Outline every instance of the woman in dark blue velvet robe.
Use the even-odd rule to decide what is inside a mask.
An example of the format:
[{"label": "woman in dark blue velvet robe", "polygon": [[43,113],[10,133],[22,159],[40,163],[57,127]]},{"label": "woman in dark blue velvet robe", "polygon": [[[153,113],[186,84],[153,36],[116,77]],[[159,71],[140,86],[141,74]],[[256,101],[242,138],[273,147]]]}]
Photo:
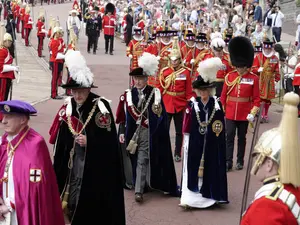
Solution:
[{"label": "woman in dark blue velvet robe", "polygon": [[214,89],[214,82],[205,81],[199,76],[193,84],[193,87],[198,97],[191,99],[186,109],[183,126],[184,140],[183,146],[184,150],[184,157],[182,177],[182,192],[180,205],[184,207],[201,208],[209,207],[217,203],[228,203],[226,165],[226,160],[225,156],[226,152],[224,112],[221,104],[217,98],[212,96]]}]

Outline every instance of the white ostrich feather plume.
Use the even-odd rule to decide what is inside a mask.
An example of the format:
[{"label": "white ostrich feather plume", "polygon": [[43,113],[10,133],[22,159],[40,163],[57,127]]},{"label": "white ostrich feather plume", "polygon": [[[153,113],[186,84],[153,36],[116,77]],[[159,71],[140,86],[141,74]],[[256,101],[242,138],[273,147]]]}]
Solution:
[{"label": "white ostrich feather plume", "polygon": [[222,40],[222,34],[219,32],[213,32],[215,33],[211,33],[210,36],[211,40],[215,39],[216,38],[221,38]]},{"label": "white ostrich feather plume", "polygon": [[90,87],[93,83],[93,79],[94,75],[93,74],[87,66],[86,61],[82,54],[78,51],[68,51],[65,57],[65,62],[70,74],[70,77],[77,83],[84,87]]},{"label": "white ostrich feather plume", "polygon": [[139,67],[143,68],[145,74],[149,76],[154,75],[155,75],[158,69],[159,61],[155,55],[145,52],[144,52],[142,56],[138,59],[138,63]]},{"label": "white ostrich feather plume", "polygon": [[210,58],[203,61],[199,63],[197,70],[199,74],[205,82],[211,83],[216,81],[216,75],[217,71],[221,69],[223,65],[223,64],[220,58],[216,57],[212,58]]},{"label": "white ostrich feather plume", "polygon": [[217,37],[217,38],[212,39],[211,43],[211,47],[215,47],[218,48],[219,47],[223,47],[223,49],[226,45],[226,44],[222,38]]}]

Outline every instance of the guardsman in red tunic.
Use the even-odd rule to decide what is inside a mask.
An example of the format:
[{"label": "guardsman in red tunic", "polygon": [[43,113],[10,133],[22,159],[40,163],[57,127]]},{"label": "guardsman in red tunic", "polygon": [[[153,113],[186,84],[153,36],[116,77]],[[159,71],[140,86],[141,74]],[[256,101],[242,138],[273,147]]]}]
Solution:
[{"label": "guardsman in red tunic", "polygon": [[104,32],[105,44],[105,54],[108,54],[108,50],[110,51],[110,55],[113,55],[114,45],[114,35],[116,23],[116,18],[114,14],[115,10],[115,6],[111,3],[107,3],[106,8],[105,6],[106,11],[104,17],[103,15],[102,24]]},{"label": "guardsman in red tunic", "polygon": [[236,70],[229,72],[226,76],[224,85],[220,99],[225,111],[227,139],[226,161],[227,171],[232,170],[234,145],[236,133],[238,134],[238,148],[236,169],[239,170],[243,169],[246,143],[246,136],[249,122],[253,123],[254,118],[258,111],[260,106],[259,89],[259,77],[250,71],[254,58],[254,49],[249,39],[240,36],[232,39],[229,44],[229,51],[232,65],[236,67]]},{"label": "guardsman in red tunic", "polygon": [[25,14],[26,2],[23,2],[23,4],[20,10],[20,14],[21,28],[21,36],[24,40],[25,36],[25,27],[24,18]]},{"label": "guardsman in red tunic", "polygon": [[271,104],[271,100],[275,98],[276,91],[275,88],[275,82],[278,82],[280,80],[279,65],[279,60],[274,53],[273,46],[273,42],[265,41],[263,44],[262,53],[257,54],[255,58],[253,63],[252,72],[259,76],[260,94],[261,101],[265,104],[262,113],[262,122],[267,123],[269,119],[268,114],[269,108]]},{"label": "guardsman in red tunic", "polygon": [[191,78],[192,82],[193,82],[198,74],[197,68],[198,68],[199,63],[203,60],[205,55],[210,53],[210,48],[209,50],[206,46],[208,42],[207,38],[205,33],[199,33],[196,37],[195,41],[196,43],[195,48],[196,46],[195,52],[195,56],[193,65],[193,69]]},{"label": "guardsman in red tunic", "polygon": [[168,115],[169,128],[173,118],[174,120],[176,134],[175,149],[174,157],[175,155],[175,161],[177,162],[181,161],[181,150],[183,138],[182,131],[182,127],[183,121],[184,111],[187,105],[188,100],[192,97],[192,87],[190,75],[190,69],[182,65],[182,60],[180,51],[180,47],[178,41],[178,37],[174,37],[174,41],[172,49],[169,55],[170,61],[170,66],[165,68],[161,70],[159,77],[160,84],[159,87],[163,97],[163,101]]},{"label": "guardsman in red tunic", "polygon": [[14,10],[14,14],[16,23],[16,32],[19,33],[20,33],[20,11],[21,7],[20,6],[22,3],[22,1],[18,1],[18,5],[17,3]]},{"label": "guardsman in red tunic", "polygon": [[50,44],[51,54],[52,52],[50,59],[50,66],[52,71],[51,92],[51,98],[54,99],[62,99],[62,97],[58,95],[57,91],[59,83],[59,82],[63,68],[64,58],[64,54],[63,56],[64,50],[63,45],[60,39],[61,37],[61,31],[60,27],[54,27],[53,30],[53,34],[52,39]]},{"label": "guardsman in red tunic", "polygon": [[126,54],[131,60],[130,67],[130,71],[131,71],[136,68],[139,67],[138,64],[138,58],[143,54],[145,47],[143,40],[144,38],[142,34],[142,30],[140,28],[136,28],[135,30],[134,28],[133,38],[129,43],[128,47],[127,48]]},{"label": "guardsman in red tunic", "polygon": [[[295,68],[293,82],[294,89],[295,93],[299,95],[300,97],[300,61],[296,66]],[[300,119],[300,103],[298,106],[298,116]],[[300,54],[300,50],[298,50],[298,58]]]},{"label": "guardsman in red tunic", "polygon": [[[11,88],[12,80],[15,79],[14,71],[18,71],[18,67],[10,65],[13,63],[13,58],[10,54],[9,49],[12,44],[12,38],[10,34],[6,33],[5,34],[3,38],[3,44],[0,48],[0,101],[4,101],[8,100],[9,94]],[[0,114],[0,119],[1,121],[2,117]],[[5,29],[4,27],[0,29]]]},{"label": "guardsman in red tunic", "polygon": [[223,65],[222,67],[217,73],[216,78],[217,76],[216,83],[216,96],[219,97],[220,97],[222,92],[224,81],[226,74],[227,74],[233,70],[233,68],[230,61],[229,54],[227,54],[223,51],[226,45],[225,41],[221,38],[220,37],[216,37],[211,40],[211,45],[210,43],[211,48],[211,52],[205,55],[203,60],[208,59],[206,58],[219,57],[222,61]]},{"label": "guardsman in red tunic", "polygon": [[44,25],[45,20],[44,15],[40,15],[36,24],[37,32],[38,43],[38,47],[37,52],[38,50],[38,56],[41,57],[42,57],[42,52],[43,48],[44,40],[46,33],[48,33],[49,32],[45,30],[45,23]]},{"label": "guardsman in red tunic", "polygon": [[33,23],[32,19],[30,15],[30,8],[28,4],[26,7],[26,12],[24,16],[24,20],[25,36],[25,46],[29,46],[29,41],[30,33],[32,29],[32,25]]},{"label": "guardsman in red tunic", "polygon": [[183,62],[183,64],[187,67],[191,69],[193,65],[195,56],[195,34],[190,31],[184,36],[184,41],[181,42],[181,54]]},{"label": "guardsman in red tunic", "polygon": [[300,176],[300,165],[299,129],[297,114],[297,105],[299,102],[299,96],[292,92],[290,92],[284,95],[284,104],[282,118],[279,127],[274,128],[264,132],[259,139],[252,154],[255,158],[255,162],[250,173],[264,184],[255,194],[255,198],[244,213],[240,225],[300,225]]},{"label": "guardsman in red tunic", "polygon": [[149,77],[148,82],[149,85],[154,87],[158,87],[159,85],[159,77],[158,77],[163,68],[167,67],[169,63],[169,57],[168,57],[172,49],[172,39],[170,38],[177,36],[177,31],[169,31],[165,30],[167,31],[160,31],[156,33],[157,42],[156,45],[150,46],[144,52],[148,52],[157,56],[158,56],[159,60],[159,68],[158,73],[157,71],[158,76]]}]

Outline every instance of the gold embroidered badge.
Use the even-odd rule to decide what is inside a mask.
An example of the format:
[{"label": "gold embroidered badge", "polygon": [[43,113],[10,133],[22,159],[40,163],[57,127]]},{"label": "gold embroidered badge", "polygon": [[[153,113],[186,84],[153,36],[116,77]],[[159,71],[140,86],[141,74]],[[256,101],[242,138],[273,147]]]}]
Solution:
[{"label": "gold embroidered badge", "polygon": [[212,125],[212,129],[214,133],[216,133],[217,138],[222,131],[223,129],[223,124],[220,120],[216,120]]},{"label": "gold embroidered badge", "polygon": [[162,105],[160,104],[156,105],[154,102],[152,105],[152,109],[153,113],[157,115],[159,118],[161,116],[162,110]]}]

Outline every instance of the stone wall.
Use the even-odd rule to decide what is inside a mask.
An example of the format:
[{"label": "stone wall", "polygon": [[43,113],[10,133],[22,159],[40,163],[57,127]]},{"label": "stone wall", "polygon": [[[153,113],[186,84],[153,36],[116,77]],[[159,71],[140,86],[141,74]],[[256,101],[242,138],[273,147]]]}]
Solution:
[{"label": "stone wall", "polygon": [[284,13],[286,21],[295,20],[297,15],[300,13],[300,8],[296,6],[295,0],[280,0],[279,2],[280,8],[281,6],[281,11]]}]

